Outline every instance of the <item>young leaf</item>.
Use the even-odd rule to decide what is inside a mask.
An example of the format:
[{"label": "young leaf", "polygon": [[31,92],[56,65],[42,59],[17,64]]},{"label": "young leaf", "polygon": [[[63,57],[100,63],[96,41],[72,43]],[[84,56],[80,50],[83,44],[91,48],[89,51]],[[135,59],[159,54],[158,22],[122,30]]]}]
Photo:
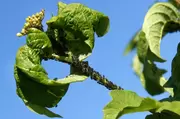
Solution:
[{"label": "young leaf", "polygon": [[146,38],[145,33],[142,31],[140,31],[139,35],[139,39],[137,43],[137,53],[139,58],[141,62],[144,62],[144,60],[148,59],[148,60],[161,62],[165,62],[165,60],[161,58],[157,57],[150,51],[148,42]]},{"label": "young leaf", "polygon": [[163,70],[162,70],[156,67],[156,65],[152,62],[147,63],[147,59],[148,59],[152,61],[154,60],[152,59],[156,59],[156,61],[160,61],[160,62],[164,61],[159,58],[154,57],[152,52],[150,52],[147,40],[145,37],[145,33],[143,31],[139,31],[135,38],[137,41],[137,55],[134,57],[132,66],[135,73],[140,79],[143,86],[149,94],[154,95],[160,94],[164,92],[164,90],[168,91],[172,96],[173,94],[173,93],[172,89],[168,88],[164,88],[163,86],[166,81],[167,80],[163,77],[161,76],[167,71]]},{"label": "young leaf", "polygon": [[163,62],[166,61],[162,59],[155,56],[154,55],[149,49],[148,43],[146,37],[145,38],[145,33],[141,30],[139,30],[135,35],[134,37],[133,35],[133,38],[129,43],[126,48],[124,52],[124,54],[126,54],[133,50],[133,49],[137,48],[137,52],[138,56],[143,63],[145,59],[150,59],[148,60],[155,61]]},{"label": "young leaf", "polygon": [[160,2],[153,5],[149,10],[145,17],[142,30],[145,32],[145,35],[149,45],[150,50],[156,57],[161,58],[160,53],[160,42],[163,36],[169,32],[173,32],[178,30],[180,29],[180,25],[177,20],[179,19],[179,13],[178,9],[171,4],[169,3],[164,2]]},{"label": "young leaf", "polygon": [[168,87],[163,87],[164,85],[167,81],[162,75],[166,72],[164,69],[161,69],[157,68],[155,64],[151,62],[147,62],[147,60],[143,66],[143,64],[139,59],[137,55],[136,55],[133,60],[133,62],[132,66],[135,73],[140,79],[141,83],[146,90],[150,95],[155,95],[163,93],[165,91],[169,92],[171,95],[172,97],[173,95],[173,89]]},{"label": "young leaf", "polygon": [[115,90],[113,91],[111,91],[112,101],[108,104],[105,106],[103,111],[104,113],[104,118],[102,119],[117,119],[121,116],[128,113],[139,112],[144,111],[148,111],[157,108],[159,104],[158,102],[152,99],[148,98],[143,98],[137,95],[136,93],[129,91],[121,90],[123,91]]},{"label": "young leaf", "polygon": [[[91,42],[91,44],[87,45],[82,38],[82,40],[76,38],[73,33],[70,32],[61,28],[57,29],[55,29],[48,27],[47,34],[51,41],[53,50],[55,54],[61,57],[63,57],[67,59],[72,60],[72,55],[79,56],[79,60],[83,60],[87,58],[92,53],[92,49],[89,46],[89,45],[94,46],[94,42]],[[80,46],[82,47],[79,47]]]},{"label": "young leaf", "polygon": [[135,33],[135,34],[129,42],[126,47],[124,51],[124,55],[126,55],[137,47],[137,43],[139,39],[139,33],[142,31],[139,31]]},{"label": "young leaf", "polygon": [[180,102],[179,101],[175,101],[169,102],[166,101],[162,102],[160,107],[155,111],[157,112],[161,112],[166,110],[167,111],[173,112],[174,113],[180,116],[180,111],[179,106],[180,108]]},{"label": "young leaf", "polygon": [[76,82],[83,81],[87,78],[87,76],[77,75],[78,74],[72,72],[70,75],[63,79],[58,79],[50,80],[47,75],[46,71],[43,68],[40,63],[41,61],[39,57],[39,55],[36,55],[32,54],[32,49],[26,46],[22,46],[17,54],[16,58],[16,62],[14,72],[15,77],[17,86],[17,92],[19,96],[23,100],[27,100],[28,103],[42,107],[53,107],[57,105],[58,103],[66,93],[68,89],[70,83]]},{"label": "young leaf", "polygon": [[175,117],[175,119],[178,117],[180,117],[180,111],[179,109],[180,103],[179,101],[167,102],[168,101],[160,102],[150,98],[143,98],[139,96],[135,93],[130,91],[120,90],[113,90],[112,92],[111,90],[112,101],[107,104],[104,108],[103,113],[104,111],[104,118],[102,119],[117,119],[126,114],[137,112],[149,111],[155,115],[148,116],[145,118],[149,119],[153,119],[151,118],[154,117],[154,119],[165,119],[163,118],[157,118],[157,113],[159,113],[158,115],[164,116],[164,114],[170,117]]},{"label": "young leaf", "polygon": [[57,29],[63,29],[64,35],[65,36],[66,46],[67,46],[69,51],[74,55],[81,55],[85,57],[89,56],[92,51],[94,47],[94,35],[95,31],[96,33],[99,37],[103,36],[108,32],[109,26],[109,18],[103,14],[97,11],[91,9],[79,3],[74,3],[66,5],[62,4],[64,3],[59,3],[59,9],[58,16],[56,16],[52,17],[49,21],[47,21],[48,28]]},{"label": "young leaf", "polygon": [[58,2],[58,16],[60,14],[63,9],[68,5],[62,2]]},{"label": "young leaf", "polygon": [[49,39],[45,33],[36,29],[30,29],[27,38],[27,44],[29,45],[22,46],[18,51],[16,57],[16,61],[14,69],[14,76],[16,80],[17,89],[17,93],[19,97],[23,100],[26,100],[26,106],[30,108],[38,113],[47,115],[48,116],[59,117],[59,116],[47,110],[46,107],[50,108],[56,106],[62,98],[66,93],[68,89],[70,83],[76,82],[83,81],[87,78],[87,76],[81,75],[79,75],[73,72],[68,76],[66,78],[60,79],[54,78],[56,79],[50,80],[48,77],[47,73],[43,67],[41,66],[41,62],[43,58],[46,53],[46,49],[44,48],[51,48],[51,45]]},{"label": "young leaf", "polygon": [[[162,86],[166,83],[166,79],[163,77],[161,76],[166,72],[164,69],[162,70],[156,67],[156,66],[152,61],[156,61],[163,62],[164,60],[160,58],[154,56],[152,52],[149,49],[148,43],[146,37],[145,38],[145,34],[143,31],[139,31],[136,35],[134,39],[132,41],[136,39],[137,55],[134,57],[132,66],[135,73],[140,79],[143,86],[150,95],[155,95],[160,94],[164,92],[164,90],[168,92],[172,95],[173,95],[173,93],[172,88],[165,88]],[[151,62],[151,64],[149,60],[147,64],[147,59],[151,60]]]},{"label": "young leaf", "polygon": [[42,51],[47,54],[52,54],[53,50],[52,52],[52,45],[50,40],[46,34],[46,33],[42,31],[35,28],[30,28],[28,31],[28,36],[27,34],[26,42],[27,46],[33,49],[37,49]]}]

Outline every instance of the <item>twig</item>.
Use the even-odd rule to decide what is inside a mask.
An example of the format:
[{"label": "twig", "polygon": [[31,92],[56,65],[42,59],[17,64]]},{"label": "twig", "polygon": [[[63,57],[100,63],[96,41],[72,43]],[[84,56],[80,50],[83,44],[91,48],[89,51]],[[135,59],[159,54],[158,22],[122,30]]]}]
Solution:
[{"label": "twig", "polygon": [[72,57],[72,60],[68,59],[64,57],[60,57],[60,56],[54,54],[53,56],[52,54],[52,59],[53,59],[63,62],[70,64],[75,67],[77,68],[83,73],[88,76],[90,76],[90,78],[96,81],[97,81],[97,83],[102,85],[106,87],[107,89],[112,90],[122,90],[124,89],[119,86],[117,86],[117,85],[110,81],[106,78],[105,77],[105,76],[100,74],[100,73],[96,71],[92,68],[89,66],[87,61],[79,61],[79,59],[75,56]]}]

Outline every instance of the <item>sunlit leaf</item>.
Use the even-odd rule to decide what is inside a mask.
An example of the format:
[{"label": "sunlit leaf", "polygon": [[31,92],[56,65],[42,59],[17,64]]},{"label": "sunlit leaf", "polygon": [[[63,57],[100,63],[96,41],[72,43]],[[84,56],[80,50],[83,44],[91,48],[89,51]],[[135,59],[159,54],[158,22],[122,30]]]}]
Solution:
[{"label": "sunlit leaf", "polygon": [[169,111],[179,115],[180,117],[180,108],[179,110],[180,105],[180,101],[175,101],[169,102],[165,101],[163,102],[162,102],[160,107],[155,111],[157,112],[161,112],[165,110],[165,111]]},{"label": "sunlit leaf", "polygon": [[156,57],[161,58],[160,53],[160,42],[163,36],[169,32],[173,32],[179,30],[180,28],[180,26],[178,22],[179,17],[179,13],[177,9],[172,4],[165,2],[161,2],[154,4],[148,11],[148,12],[145,17],[142,30],[145,32],[145,36],[148,42],[148,43],[150,50]]},{"label": "sunlit leaf", "polygon": [[143,98],[139,96],[135,93],[130,91],[123,91],[113,90],[115,91],[111,91],[111,95],[113,100],[105,106],[104,110],[104,118],[102,119],[117,119],[121,116],[128,113],[139,112],[145,111],[149,111],[149,110],[157,108],[159,104],[160,103],[152,99],[148,98]]},{"label": "sunlit leaf", "polygon": [[78,3],[67,4],[67,5],[61,2],[57,5],[59,6],[59,11],[57,16],[53,16],[50,20],[47,21],[48,28],[57,29],[62,29],[60,32],[64,34],[64,44],[68,49],[68,51],[70,54],[80,56],[80,59],[84,59],[90,55],[94,47],[94,34],[96,31],[96,34],[100,37],[104,36],[108,31],[109,27],[109,18],[102,13],[89,8],[86,6],[82,4]]},{"label": "sunlit leaf", "polygon": [[30,28],[28,31],[28,36],[27,34],[26,42],[27,46],[33,49],[41,49],[39,50],[43,51],[43,53],[47,55],[50,54],[48,55],[52,54],[53,50],[52,52],[53,48],[52,50],[52,45],[50,40],[46,34],[46,33],[42,31],[35,28]]},{"label": "sunlit leaf", "polygon": [[149,45],[144,32],[142,30],[139,34],[139,39],[137,45],[137,53],[139,58],[141,62],[144,62],[144,60],[148,59],[148,60],[161,62],[165,62],[165,60],[161,58],[157,57],[153,54],[149,48]]},{"label": "sunlit leaf", "polygon": [[39,44],[36,42],[42,42],[38,40],[43,38],[46,42],[47,36],[43,33],[37,30],[32,29],[34,30],[28,34],[27,39],[28,45],[25,45],[20,48],[19,49],[16,56],[16,60],[14,68],[14,76],[16,80],[17,92],[18,96],[25,102],[26,106],[37,113],[52,117],[61,117],[56,114],[46,109],[47,108],[55,107],[63,97],[66,93],[68,89],[70,83],[84,81],[87,77],[87,76],[76,74],[76,72],[70,72],[72,73],[68,76],[62,79],[55,78],[53,79],[49,79],[47,73],[43,67],[41,66],[41,62],[44,56],[44,49],[38,46],[42,45],[49,46],[44,44],[47,44],[45,43]]},{"label": "sunlit leaf", "polygon": [[[22,61],[19,56],[17,56],[18,58],[16,62],[17,62],[15,66],[15,77],[17,86],[17,90],[23,92],[18,94],[20,98],[24,99],[22,100],[27,100],[28,103],[42,107],[53,107],[57,105],[62,98],[66,93],[68,89],[70,83],[76,82],[83,81],[87,78],[87,76],[75,75],[77,74],[72,72],[68,77],[61,79],[54,78],[56,79],[51,80],[48,78],[46,73],[42,67],[40,65],[37,69],[36,66],[39,66],[34,64],[28,59],[27,60],[25,56],[22,56],[23,53],[19,55],[21,55]],[[21,50],[24,52],[25,52],[25,50]],[[33,55],[28,55],[29,57]],[[26,66],[27,67],[22,67],[22,66]]]},{"label": "sunlit leaf", "polygon": [[61,13],[62,9],[63,9],[68,5],[62,2],[58,2],[58,15]]},{"label": "sunlit leaf", "polygon": [[112,90],[114,91],[111,91],[112,101],[107,104],[104,108],[104,118],[102,119],[117,119],[124,115],[125,114],[148,111],[154,114],[155,115],[150,115],[145,118],[149,119],[153,119],[151,118],[154,117],[154,119],[167,119],[165,118],[157,118],[158,114],[159,115],[163,117],[166,115],[168,117],[175,117],[175,119],[178,117],[180,117],[180,108],[179,110],[180,103],[179,101],[167,102],[168,101],[160,102],[150,98],[149,97],[145,98],[139,96],[135,93],[131,91],[116,90]]}]

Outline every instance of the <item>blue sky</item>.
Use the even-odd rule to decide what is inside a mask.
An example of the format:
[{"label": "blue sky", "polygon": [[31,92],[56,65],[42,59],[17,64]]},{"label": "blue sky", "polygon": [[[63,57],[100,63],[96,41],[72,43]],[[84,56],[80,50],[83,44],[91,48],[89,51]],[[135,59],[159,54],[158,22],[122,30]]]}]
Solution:
[{"label": "blue sky", "polygon": [[[96,70],[105,75],[108,79],[121,86],[125,89],[134,91],[138,93],[138,95],[146,97],[149,96],[146,91],[142,87],[138,78],[133,74],[131,67],[131,62],[134,55],[133,53],[125,57],[123,55],[123,51],[126,45],[132,36],[142,25],[144,17],[148,9],[154,2],[154,0],[62,0],[67,3],[76,2],[83,3],[89,7],[100,11],[109,16],[110,20],[110,30],[108,34],[101,38],[97,38],[96,41],[94,50],[92,54],[88,59],[90,65]],[[13,73],[13,68],[16,53],[19,47],[25,44],[25,37],[20,38],[16,37],[16,33],[20,31],[25,21],[26,17],[40,11],[43,7],[46,11],[45,12],[44,26],[46,20],[50,19],[51,13],[56,14],[58,0],[2,0],[0,5],[1,17],[0,21],[1,27],[0,32],[1,40],[0,55],[1,53],[0,64],[1,79],[0,94],[1,94],[0,99],[0,118],[3,119],[48,119],[47,117],[38,115],[28,110],[20,99],[16,94],[16,88]],[[76,83],[71,85],[66,95],[56,108],[52,109],[52,110],[61,115],[66,119],[102,119],[103,115],[102,108],[112,99],[109,95],[109,91],[105,88],[97,84],[95,81],[89,79],[81,83]],[[172,34],[168,34],[163,40],[161,44],[161,54],[168,62],[157,65],[162,66],[170,71],[164,75],[167,79],[170,75],[171,61],[176,52],[176,48],[180,34],[180,33],[176,33]],[[50,78],[58,77],[61,78],[69,74],[69,67],[68,65],[52,61],[43,62],[43,65],[48,72]],[[143,119],[147,113],[135,113],[137,114],[124,115],[121,119]],[[164,96],[169,96],[166,93],[159,96],[155,96],[155,99],[160,99]]]}]

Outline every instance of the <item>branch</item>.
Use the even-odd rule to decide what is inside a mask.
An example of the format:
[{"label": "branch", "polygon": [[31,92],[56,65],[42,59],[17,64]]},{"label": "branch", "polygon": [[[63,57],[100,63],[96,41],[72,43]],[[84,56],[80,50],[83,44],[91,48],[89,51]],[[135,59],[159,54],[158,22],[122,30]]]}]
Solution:
[{"label": "branch", "polygon": [[105,76],[100,74],[100,73],[96,71],[92,68],[89,66],[87,61],[79,61],[78,57],[74,56],[73,55],[72,59],[70,59],[63,57],[53,54],[51,59],[52,59],[62,62],[67,63],[75,67],[81,71],[84,75],[91,76],[89,77],[97,82],[97,83],[102,85],[106,87],[107,89],[112,90],[124,90],[124,89],[110,81],[106,78],[105,77]]}]

